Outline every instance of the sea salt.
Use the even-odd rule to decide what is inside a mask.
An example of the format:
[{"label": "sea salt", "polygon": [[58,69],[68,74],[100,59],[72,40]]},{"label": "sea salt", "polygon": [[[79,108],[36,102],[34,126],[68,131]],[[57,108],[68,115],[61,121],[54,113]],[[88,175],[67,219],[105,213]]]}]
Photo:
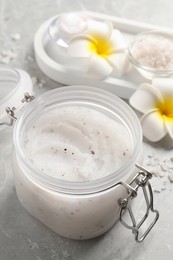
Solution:
[{"label": "sea salt", "polygon": [[39,86],[37,87],[42,88],[46,83],[47,82],[43,79],[39,79],[38,77],[33,77],[31,78],[33,86]]},{"label": "sea salt", "polygon": [[146,66],[155,69],[163,70],[168,69],[172,69],[173,67],[173,40],[167,38],[163,36],[159,35],[155,34],[157,35],[146,35],[142,37],[137,41],[134,44],[132,49],[132,53],[134,57],[138,62],[144,66]]},{"label": "sea salt", "polygon": [[170,173],[169,173],[168,177],[171,183],[172,181],[173,183],[173,172],[172,172]]},{"label": "sea salt", "polygon": [[148,154],[145,162],[144,163],[145,166],[153,175],[155,177],[153,183],[153,191],[157,193],[159,193],[167,189],[169,183],[173,183],[173,157],[162,159],[157,156],[153,154]]},{"label": "sea salt", "polygon": [[12,49],[8,49],[10,50],[2,50],[0,60],[0,62],[4,64],[8,64],[10,61],[14,60],[17,56],[17,52],[14,50]]},{"label": "sea salt", "polygon": [[18,33],[14,33],[16,34],[12,34],[11,37],[12,40],[17,41],[21,39],[21,35]]}]

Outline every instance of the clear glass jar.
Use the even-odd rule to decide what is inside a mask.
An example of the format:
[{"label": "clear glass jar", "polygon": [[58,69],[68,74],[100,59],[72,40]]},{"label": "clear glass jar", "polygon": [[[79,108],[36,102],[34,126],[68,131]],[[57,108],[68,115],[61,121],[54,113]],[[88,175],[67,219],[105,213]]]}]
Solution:
[{"label": "clear glass jar", "polygon": [[[140,124],[138,119],[133,111],[126,103],[110,93],[92,87],[76,86],[71,87],[65,87],[47,92],[33,101],[24,110],[16,122],[14,130],[14,148],[12,160],[17,194],[22,205],[34,216],[58,234],[73,239],[89,239],[100,235],[107,231],[115,224],[119,217],[119,199],[124,197],[127,193],[126,189],[120,185],[115,185],[121,181],[130,183],[133,178],[136,174],[135,163],[141,163],[142,159],[142,134]],[[132,155],[119,169],[112,173],[108,173],[107,176],[94,180],[81,182],[62,180],[56,178],[48,174],[44,174],[29,161],[25,153],[24,146],[26,133],[31,126],[42,116],[46,115],[50,110],[55,110],[64,107],[70,106],[75,105],[79,107],[89,107],[101,113],[122,124],[126,129],[130,137],[133,148]]]},{"label": "clear glass jar", "polygon": [[172,50],[173,38],[171,34],[160,31],[145,31],[147,32],[140,33],[133,39],[129,45],[128,49],[129,57],[131,63],[142,76],[147,79],[151,79],[161,77],[171,77],[173,74],[173,67]]},{"label": "clear glass jar", "polygon": [[33,89],[32,82],[30,77],[25,71],[17,69],[13,69],[1,67],[0,70],[0,130],[4,129],[12,123],[10,119],[9,120],[9,116],[10,114],[12,120],[13,114],[13,113],[18,111],[22,109],[23,104],[22,99],[23,99],[26,92],[33,94]]}]

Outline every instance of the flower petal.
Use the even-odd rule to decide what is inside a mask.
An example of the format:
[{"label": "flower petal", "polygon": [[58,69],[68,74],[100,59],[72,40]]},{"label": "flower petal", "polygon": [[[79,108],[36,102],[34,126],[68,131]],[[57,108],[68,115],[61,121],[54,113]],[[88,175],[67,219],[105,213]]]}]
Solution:
[{"label": "flower petal", "polygon": [[170,97],[172,96],[173,98],[173,78],[155,78],[152,80],[152,84],[159,90],[163,97]]},{"label": "flower petal", "polygon": [[110,42],[113,47],[112,51],[116,53],[116,49],[127,49],[128,44],[126,42],[122,34],[119,30],[113,30],[111,36]]},{"label": "flower petal", "polygon": [[67,49],[69,55],[73,57],[89,57],[91,56],[91,52],[89,46],[89,44],[92,44],[92,38],[88,36],[84,35],[80,35],[82,36],[77,36],[75,37],[71,40]]},{"label": "flower petal", "polygon": [[129,67],[129,63],[127,54],[125,53],[116,53],[112,54],[106,57],[107,60],[113,68],[116,75],[120,76],[127,71]]},{"label": "flower petal", "polygon": [[101,38],[103,38],[109,40],[111,36],[113,28],[112,23],[110,22],[101,22],[94,20],[89,20],[88,23],[88,33],[92,36],[98,38],[96,37]]},{"label": "flower petal", "polygon": [[171,119],[167,119],[164,115],[165,125],[165,126],[169,135],[172,140],[173,138],[173,120]]},{"label": "flower petal", "polygon": [[142,125],[143,134],[147,139],[153,142],[156,142],[160,140],[167,134],[167,130],[165,126],[164,119],[164,118],[160,116],[158,111],[152,111],[144,115],[141,119],[141,127]]},{"label": "flower petal", "polygon": [[129,102],[131,106],[142,113],[146,113],[150,110],[155,108],[156,103],[161,102],[163,102],[162,96],[161,95],[157,89],[152,85],[145,83],[143,84],[142,84],[138,90],[130,97]]},{"label": "flower petal", "polygon": [[94,78],[101,79],[103,79],[109,75],[110,75],[113,69],[112,67],[105,59],[98,55],[94,55],[90,58],[88,70],[88,75],[89,75]]}]

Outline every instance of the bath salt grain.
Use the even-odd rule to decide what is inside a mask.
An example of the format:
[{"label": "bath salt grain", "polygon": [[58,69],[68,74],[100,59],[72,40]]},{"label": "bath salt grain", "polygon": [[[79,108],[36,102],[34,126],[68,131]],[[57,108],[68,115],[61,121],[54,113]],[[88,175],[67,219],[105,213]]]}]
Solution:
[{"label": "bath salt grain", "polygon": [[17,41],[21,39],[21,35],[18,33],[14,33],[16,34],[12,34],[11,37],[12,40]]},{"label": "bath salt grain", "polygon": [[34,86],[38,86],[38,88],[43,88],[46,83],[47,82],[43,79],[39,79],[39,78],[34,76],[34,77],[31,78],[33,86],[36,87]]},{"label": "bath salt grain", "polygon": [[173,172],[172,172],[170,173],[169,173],[168,177],[171,183],[172,181],[173,183]]},{"label": "bath salt grain", "polygon": [[4,64],[8,64],[8,63],[13,60],[17,57],[17,53],[14,49],[10,49],[8,50],[3,50],[1,53],[0,62]]},{"label": "bath salt grain", "polygon": [[168,69],[173,69],[173,42],[172,40],[160,35],[149,35],[142,37],[137,41],[134,44],[132,49],[132,53],[134,57],[141,65],[149,67],[155,69],[163,70]]},{"label": "bath salt grain", "polygon": [[161,159],[157,156],[153,154],[151,156],[150,154],[146,156],[148,157],[144,163],[146,168],[148,168],[151,172],[155,178],[154,180],[153,187],[154,192],[159,193],[167,189],[169,183],[173,183],[173,157],[168,158],[163,160]]}]

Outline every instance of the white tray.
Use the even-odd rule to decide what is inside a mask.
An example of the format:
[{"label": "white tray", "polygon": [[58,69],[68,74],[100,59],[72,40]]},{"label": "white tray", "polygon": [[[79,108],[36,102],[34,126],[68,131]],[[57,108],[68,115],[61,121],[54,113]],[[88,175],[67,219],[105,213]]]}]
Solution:
[{"label": "white tray", "polygon": [[[88,85],[98,87],[109,91],[122,98],[127,99],[130,97],[139,85],[139,84],[143,82],[147,82],[147,80],[143,78],[139,74],[135,69],[130,70],[127,74],[121,77],[122,78],[109,77],[104,80],[99,81],[76,73],[70,69],[65,68],[62,64],[56,62],[51,58],[48,55],[45,50],[45,35],[49,25],[55,17],[53,17],[47,21],[40,27],[35,36],[34,43],[35,54],[37,63],[40,69],[50,78],[60,83],[67,85]],[[95,19],[102,21],[107,20],[111,21],[114,27],[118,29],[123,33],[124,37],[128,43],[136,34],[150,30],[160,30],[169,34],[173,34],[173,30],[166,28],[144,23],[134,21],[126,19],[93,12],[80,12],[79,13],[87,15]]]}]

